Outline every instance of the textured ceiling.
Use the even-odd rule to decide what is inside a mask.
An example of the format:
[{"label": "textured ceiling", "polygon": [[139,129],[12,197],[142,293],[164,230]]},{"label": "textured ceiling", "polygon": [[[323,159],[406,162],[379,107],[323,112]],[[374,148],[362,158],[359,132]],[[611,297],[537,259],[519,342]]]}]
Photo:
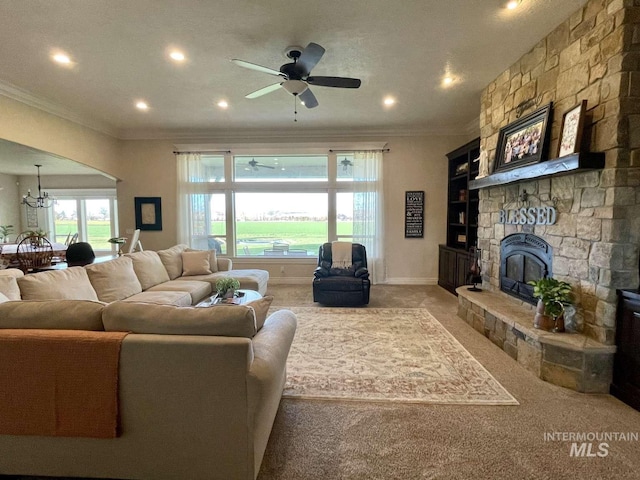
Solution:
[{"label": "textured ceiling", "polygon": [[[478,116],[480,92],[487,84],[581,6],[585,0],[524,0],[519,10],[506,11],[501,0],[218,0],[1,0],[0,5],[0,92],[39,106],[121,138],[183,137],[248,132],[448,132],[469,130]],[[325,55],[313,70],[314,75],[352,76],[363,79],[360,90],[313,87],[320,106],[314,109],[298,108],[298,123],[293,122],[294,98],[282,89],[257,99],[247,100],[243,95],[275,82],[274,76],[241,68],[229,61],[234,57],[276,69],[288,61],[282,53],[288,45],[305,45],[314,41],[327,49]],[[74,64],[66,68],[53,63],[49,56],[58,49],[70,54]],[[168,48],[177,47],[184,51],[188,60],[180,66],[167,60]],[[447,70],[458,80],[445,90],[440,82]],[[145,99],[151,107],[146,113],[132,107],[137,99]],[[382,106],[385,95],[393,95],[398,103],[390,109]],[[231,105],[225,112],[214,105],[223,98]]]}]

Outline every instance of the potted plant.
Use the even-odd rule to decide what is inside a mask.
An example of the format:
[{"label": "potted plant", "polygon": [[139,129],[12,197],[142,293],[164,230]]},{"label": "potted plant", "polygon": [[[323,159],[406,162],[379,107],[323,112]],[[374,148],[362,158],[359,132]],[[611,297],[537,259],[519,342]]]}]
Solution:
[{"label": "potted plant", "polygon": [[8,235],[13,232],[13,225],[0,225],[0,238],[4,244],[5,242],[6,244],[8,237]]},{"label": "potted plant", "polygon": [[126,237],[113,237],[108,240],[108,242],[114,244],[118,245],[118,250],[117,255],[119,256],[123,255],[122,246],[126,243],[127,239]]},{"label": "potted plant", "polygon": [[527,282],[534,287],[533,296],[539,299],[534,320],[534,327],[559,332],[564,332],[564,319],[563,317],[565,306],[572,304],[571,285],[566,282],[558,280],[554,278],[543,278],[538,280]]},{"label": "potted plant", "polygon": [[240,283],[237,279],[230,277],[222,277],[216,281],[216,290],[218,295],[224,298],[233,298],[235,291],[240,288]]}]

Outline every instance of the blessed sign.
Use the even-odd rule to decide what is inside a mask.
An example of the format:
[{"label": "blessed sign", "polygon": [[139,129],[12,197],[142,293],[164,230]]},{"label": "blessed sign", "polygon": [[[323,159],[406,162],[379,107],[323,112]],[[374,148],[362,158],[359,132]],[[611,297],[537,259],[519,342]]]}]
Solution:
[{"label": "blessed sign", "polygon": [[502,224],[519,225],[551,225],[555,224],[557,217],[557,210],[553,207],[544,206],[546,207],[525,207],[517,209],[504,209],[499,211],[499,218],[498,222]]}]

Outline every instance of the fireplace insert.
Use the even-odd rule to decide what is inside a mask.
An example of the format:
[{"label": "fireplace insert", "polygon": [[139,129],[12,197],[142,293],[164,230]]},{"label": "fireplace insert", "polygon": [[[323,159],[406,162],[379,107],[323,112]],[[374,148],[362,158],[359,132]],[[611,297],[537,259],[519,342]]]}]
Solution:
[{"label": "fireplace insert", "polygon": [[552,247],[544,240],[536,235],[525,233],[518,233],[507,236],[501,241],[500,256],[500,287],[502,291],[519,299],[535,305],[537,300],[533,295],[533,287],[526,282],[552,276]]}]

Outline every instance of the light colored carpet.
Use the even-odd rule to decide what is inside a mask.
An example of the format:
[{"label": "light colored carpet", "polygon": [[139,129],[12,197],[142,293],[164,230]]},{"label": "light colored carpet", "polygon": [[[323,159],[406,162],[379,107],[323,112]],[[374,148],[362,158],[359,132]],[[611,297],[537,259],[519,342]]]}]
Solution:
[{"label": "light colored carpet", "polygon": [[385,401],[416,403],[495,405],[518,405],[516,399],[507,392],[479,362],[475,360],[453,336],[424,308],[338,308],[288,307],[297,314],[298,327],[287,364],[288,376],[284,397],[315,399]]}]

